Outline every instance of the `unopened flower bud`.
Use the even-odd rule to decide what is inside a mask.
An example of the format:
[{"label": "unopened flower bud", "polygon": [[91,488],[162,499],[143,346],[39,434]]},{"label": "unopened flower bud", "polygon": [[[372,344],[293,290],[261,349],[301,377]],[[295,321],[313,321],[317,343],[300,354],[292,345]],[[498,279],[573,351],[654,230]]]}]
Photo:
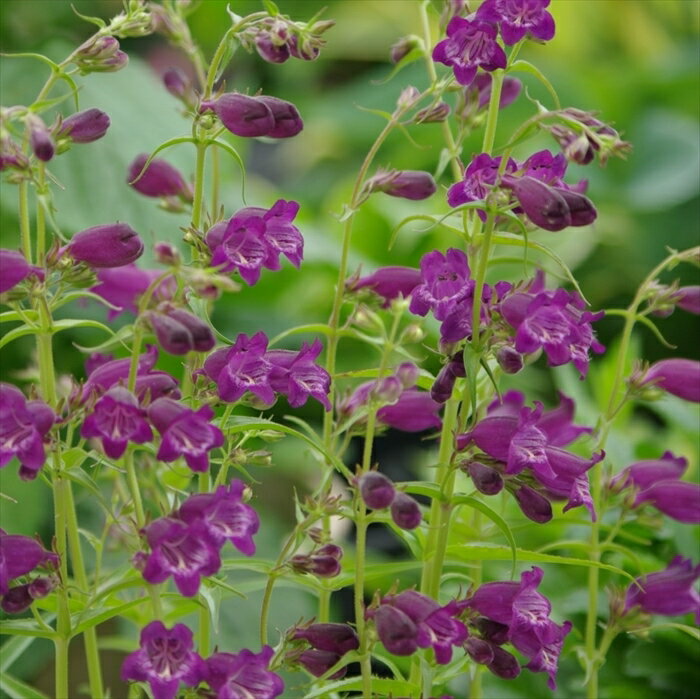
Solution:
[{"label": "unopened flower bud", "polygon": [[7,593],[3,595],[0,601],[0,607],[6,614],[19,614],[25,611],[31,606],[33,599],[29,590],[29,584],[23,584],[11,588]]},{"label": "unopened flower bud", "polygon": [[395,376],[390,376],[378,381],[370,394],[375,400],[385,404],[391,404],[396,403],[403,391],[403,387],[400,380]]},{"label": "unopened flower bud", "polygon": [[679,288],[676,295],[673,296],[677,298],[676,305],[680,308],[696,315],[700,315],[700,286],[685,286]]},{"label": "unopened flower bud", "polygon": [[56,577],[38,577],[29,584],[29,593],[33,600],[44,598],[56,587],[57,581]]},{"label": "unopened flower bud", "polygon": [[309,626],[295,629],[292,638],[296,640],[306,640],[312,646],[317,649],[335,653],[342,655],[349,651],[359,649],[359,642],[357,634],[353,628],[347,624],[335,623],[316,623]]},{"label": "unopened flower bud", "polygon": [[501,645],[509,641],[509,629],[508,625],[497,622],[485,617],[477,617],[473,623],[483,638],[491,643]]},{"label": "unopened flower bud", "polygon": [[527,217],[536,225],[545,230],[554,232],[562,230],[572,224],[570,209],[562,194],[552,187],[537,179],[529,176],[524,176],[517,178],[504,178],[503,182],[512,189]]},{"label": "unopened flower bud", "polygon": [[415,115],[413,120],[415,124],[432,123],[436,123],[445,121],[451,112],[451,108],[447,103],[440,101],[438,103],[418,111]]},{"label": "unopened flower bud", "polygon": [[396,376],[399,380],[403,388],[409,388],[414,386],[419,376],[419,369],[413,362],[406,362],[399,365],[396,370]]},{"label": "unopened flower bud", "polygon": [[359,479],[358,484],[361,496],[366,506],[373,510],[384,509],[391,505],[396,494],[393,482],[387,476],[375,471],[371,471],[366,473]]},{"label": "unopened flower bud", "polygon": [[516,657],[510,653],[495,645],[492,649],[494,654],[494,659],[487,666],[494,675],[503,679],[515,679],[520,673],[521,669]]},{"label": "unopened flower bud", "polygon": [[502,370],[507,374],[517,374],[524,366],[523,356],[512,347],[505,344],[497,351],[496,356],[497,361]]},{"label": "unopened flower bud", "polygon": [[365,187],[368,192],[381,191],[391,196],[415,200],[421,200],[430,197],[436,190],[437,186],[431,174],[423,171],[395,171],[381,172],[366,182]]},{"label": "unopened flower bud", "polygon": [[96,108],[92,108],[72,115],[63,120],[56,135],[59,138],[65,138],[74,143],[89,143],[97,140],[103,137],[107,131],[110,125],[110,118],[106,113]]},{"label": "unopened flower bud", "polygon": [[213,348],[217,342],[209,325],[194,315],[180,308],[174,308],[167,311],[168,317],[175,320],[187,328],[192,338],[193,347],[194,351],[203,352],[207,352]]},{"label": "unopened flower bud", "polygon": [[261,58],[267,62],[275,64],[280,64],[286,62],[290,57],[291,53],[287,43],[277,43],[273,40],[268,32],[260,32],[255,39],[255,46],[257,51]]},{"label": "unopened flower bud", "polygon": [[494,653],[492,645],[491,643],[473,636],[466,639],[464,643],[464,648],[475,663],[489,665],[494,659]]},{"label": "unopened flower bud", "polygon": [[410,109],[420,98],[420,93],[418,89],[413,86],[408,86],[401,92],[397,101],[397,107],[404,110]]},{"label": "unopened flower bud", "polygon": [[48,129],[42,119],[36,115],[30,114],[27,118],[27,123],[30,133],[30,143],[32,151],[37,158],[43,162],[47,162],[51,160],[55,153],[55,146]]},{"label": "unopened flower bud", "polygon": [[10,168],[21,170],[26,169],[29,165],[29,161],[15,142],[5,133],[0,133],[0,171]]},{"label": "unopened flower bud", "polygon": [[124,67],[128,62],[128,55],[120,50],[120,45],[116,38],[109,36],[94,36],[84,43],[77,51],[74,56],[73,61],[83,75],[93,72],[114,72]]},{"label": "unopened flower bud", "polygon": [[177,67],[169,67],[162,76],[163,83],[168,92],[188,105],[192,104],[194,100],[194,92],[191,80],[184,71]]},{"label": "unopened flower bud", "polygon": [[402,341],[406,343],[414,343],[421,342],[425,337],[425,332],[419,324],[411,323],[404,330],[401,337]]},{"label": "unopened flower bud", "polygon": [[165,242],[157,242],[154,247],[155,259],[161,264],[173,266],[178,266],[181,262],[181,256],[179,250],[172,244]]},{"label": "unopened flower bud", "polygon": [[486,495],[495,495],[503,489],[504,483],[500,473],[495,469],[476,461],[470,461],[466,466],[466,470],[472,479],[475,488],[480,492]]},{"label": "unopened flower bud", "polygon": [[408,36],[402,38],[391,47],[390,52],[390,59],[392,63],[397,64],[414,49],[419,46],[419,40],[414,36]]},{"label": "unopened flower bud", "polygon": [[288,42],[288,46],[291,56],[301,60],[312,61],[319,57],[321,44],[326,43],[319,39],[315,41],[310,36],[302,36],[292,35]]},{"label": "unopened flower bud", "polygon": [[391,513],[392,519],[397,526],[403,529],[410,530],[414,529],[419,526],[422,519],[422,515],[419,504],[411,497],[405,493],[397,492],[391,506]]},{"label": "unopened flower bud", "polygon": [[290,560],[290,564],[295,571],[300,572],[307,572],[321,578],[328,578],[337,576],[341,571],[341,566],[337,558],[332,556],[304,555],[295,555]]},{"label": "unopened flower bud", "polygon": [[643,385],[650,384],[687,401],[700,403],[700,362],[694,360],[679,358],[661,360],[653,364],[646,373],[643,379]]},{"label": "unopened flower bud", "polygon": [[83,262],[92,267],[103,268],[120,267],[135,261],[143,253],[144,245],[137,233],[127,224],[123,223],[105,224],[92,227],[75,234],[67,246],[67,251],[76,261]]},{"label": "unopened flower bud", "polygon": [[551,503],[542,495],[528,486],[523,485],[514,492],[515,497],[521,510],[525,516],[537,523],[545,523],[550,521],[553,515]]},{"label": "unopened flower bud", "polygon": [[292,103],[270,96],[261,96],[257,98],[270,109],[274,120],[274,126],[264,135],[270,138],[288,138],[296,135],[303,130],[303,122],[297,109]]},{"label": "unopened flower bud", "polygon": [[153,197],[178,197],[186,201],[192,201],[193,195],[191,188],[177,169],[164,160],[156,158],[151,160],[144,172],[144,167],[148,159],[148,154],[139,154],[129,166],[127,182],[133,189],[146,196]]},{"label": "unopened flower bud", "polygon": [[42,280],[44,279],[44,271],[29,264],[22,253],[18,251],[5,249],[0,249],[0,293],[5,293],[12,289],[22,281],[31,275],[33,275]]},{"label": "unopened flower bud", "polygon": [[443,367],[438,374],[434,383],[430,390],[430,395],[432,399],[438,403],[443,404],[451,397],[457,377],[451,370],[449,363]]},{"label": "unopened flower bud", "polygon": [[316,22],[311,26],[309,30],[311,34],[316,35],[321,35],[336,25],[336,21],[331,19],[327,19],[325,20],[320,20]]},{"label": "unopened flower bud", "polygon": [[575,227],[589,225],[595,221],[597,217],[597,211],[591,201],[581,193],[558,187],[552,189],[554,189],[565,201],[569,210],[571,221],[571,225]]},{"label": "unopened flower bud", "polygon": [[194,344],[192,336],[188,328],[174,318],[162,313],[153,312],[148,314],[148,319],[158,340],[159,345],[168,353],[176,355],[183,355],[194,349]]},{"label": "unopened flower bud", "polygon": [[244,137],[257,137],[266,135],[275,127],[275,119],[269,106],[257,98],[237,93],[225,93],[215,100],[203,101],[201,105],[201,111],[213,110],[227,129],[236,135]]},{"label": "unopened flower bud", "polygon": [[[308,672],[316,677],[323,675],[340,660],[341,656],[336,653],[323,650],[313,649],[309,649],[302,652],[295,660],[305,668]],[[331,675],[327,679],[338,679],[344,676],[347,672],[347,665]]]}]

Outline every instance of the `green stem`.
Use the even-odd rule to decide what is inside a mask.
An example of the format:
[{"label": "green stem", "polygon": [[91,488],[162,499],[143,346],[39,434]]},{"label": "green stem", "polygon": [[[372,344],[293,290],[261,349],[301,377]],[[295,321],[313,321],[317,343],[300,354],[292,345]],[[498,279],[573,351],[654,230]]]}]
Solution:
[{"label": "green stem", "polygon": [[55,641],[55,687],[56,699],[69,699],[68,684],[68,673],[69,669],[68,650],[70,640],[71,624],[67,593],[68,579],[67,521],[65,492],[69,482],[60,474],[58,458],[54,457],[53,485],[55,528],[55,550],[60,558],[60,574],[61,582],[57,591],[58,603],[56,631],[58,635]]},{"label": "green stem", "polygon": [[492,88],[486,122],[482,150],[485,153],[491,154],[494,145],[500,105],[500,100],[504,74],[504,70],[496,70],[491,73],[492,77]]},{"label": "green stem", "polygon": [[36,231],[37,265],[43,265],[44,261],[46,245],[46,236],[45,213],[42,198],[45,193],[45,179],[44,164],[39,162],[38,169],[37,188],[36,193],[37,197],[36,218]]},{"label": "green stem", "polygon": [[356,560],[355,573],[354,598],[355,624],[360,643],[362,686],[362,693],[363,699],[371,699],[371,687],[372,683],[371,672],[371,657],[369,652],[364,615],[365,611],[364,596],[364,567],[366,551],[366,535],[367,531],[366,508],[360,497],[356,496],[356,546],[355,556]]},{"label": "green stem", "polygon": [[[475,283],[472,322],[472,342],[475,352],[479,353],[481,348],[480,345],[481,337],[480,333],[482,297],[490,253],[491,244],[495,221],[495,216],[493,212],[489,212],[479,254],[479,259]],[[468,377],[469,380],[476,380],[476,377]]]},{"label": "green stem", "polygon": [[134,463],[133,452],[131,449],[127,449],[124,458],[124,464],[127,476],[127,481],[129,489],[134,505],[136,517],[137,525],[140,530],[145,525],[145,515],[144,511]]},{"label": "green stem", "polygon": [[28,203],[28,180],[22,179],[19,184],[18,192],[19,198],[19,220],[21,235],[23,253],[27,261],[31,264],[32,258],[32,247],[30,221]]},{"label": "green stem", "polygon": [[203,211],[204,173],[207,144],[203,143],[198,143],[196,147],[196,160],[194,189],[192,213],[192,218],[191,222],[194,229],[199,229],[201,223]]},{"label": "green stem", "polygon": [[68,672],[69,664],[69,639],[60,637],[56,639],[54,643],[55,649],[55,695],[56,699],[71,699],[69,692],[69,676]]},{"label": "green stem", "polygon": [[219,206],[220,171],[219,162],[219,153],[216,147],[211,150],[211,171],[212,175],[211,198],[211,207],[210,209],[212,217],[216,217]]}]

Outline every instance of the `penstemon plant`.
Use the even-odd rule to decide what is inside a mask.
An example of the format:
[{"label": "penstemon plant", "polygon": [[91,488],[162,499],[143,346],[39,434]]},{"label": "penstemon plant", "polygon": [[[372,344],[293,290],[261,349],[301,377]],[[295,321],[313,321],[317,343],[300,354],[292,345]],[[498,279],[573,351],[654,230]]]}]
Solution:
[{"label": "penstemon plant", "polygon": [[[42,540],[0,530],[0,587],[3,634],[0,686],[8,697],[45,697],[11,671],[38,638],[54,644],[55,698],[76,697],[74,644],[81,638],[90,697],[118,696],[105,677],[104,647],[125,651],[120,672],[129,696],[273,699],[277,697],[500,697],[497,683],[517,678],[524,669],[541,675],[531,697],[556,689],[559,658],[579,658],[581,671],[569,688],[592,699],[605,696],[598,675],[617,636],[648,637],[664,627],[700,639],[688,618],[662,623],[652,617],[700,616],[699,566],[668,545],[665,568],[643,559],[643,549],[667,518],[688,525],[700,523],[700,486],[684,478],[688,458],[663,448],[632,462],[605,455],[617,424],[627,424],[631,407],[671,397],[700,404],[700,363],[673,355],[649,365],[635,354],[633,332],[640,323],[666,343],[655,322],[675,311],[700,315],[700,286],[683,286],[667,277],[679,264],[700,266],[700,248],[673,251],[651,271],[626,309],[591,310],[571,270],[551,246],[552,236],[597,221],[596,204],[586,196],[587,181],[565,182],[568,162],[584,165],[627,154],[631,146],[594,113],[562,105],[540,69],[517,56],[528,41],[546,43],[556,35],[548,0],[445,0],[440,15],[428,0],[409,1],[417,32],[391,47],[392,79],[411,63],[423,62],[426,87],[405,86],[391,111],[375,111],[385,122],[359,169],[337,222],[343,233],[330,315],[268,337],[266,327],[227,339],[211,321],[217,299],[252,286],[287,263],[300,269],[305,251],[296,201],[282,198],[237,208],[221,185],[223,170],[245,173],[240,149],[245,139],[292,139],[305,124],[296,105],[225,77],[242,50],[273,64],[317,59],[335,22],[318,15],[304,22],[291,18],[269,0],[247,17],[220,6],[230,23],[209,61],[195,41],[189,23],[197,2],[129,0],[110,22],[84,16],[98,30],[59,63],[38,54],[7,55],[3,60],[43,60],[51,73],[31,104],[2,107],[0,164],[7,186],[16,185],[19,243],[0,250],[0,321],[7,324],[0,347],[29,336],[36,346],[25,384],[0,383],[0,465],[53,494],[53,533]],[[191,59],[191,73],[173,67],[163,74],[163,88],[179,100],[186,125],[181,135],[133,157],[124,184],[169,212],[189,217],[181,245],[154,243],[155,269],[137,265],[146,245],[128,222],[100,222],[76,233],[60,229],[51,164],[107,134],[111,116],[96,108],[80,109],[78,80],[124,69],[129,62],[118,41],[157,33]],[[364,275],[350,266],[362,206],[383,194],[409,201],[415,212],[397,224],[392,240],[417,222],[450,236],[450,246],[427,252],[411,266],[384,266]],[[257,466],[274,466],[274,455],[259,444],[282,439],[305,444],[315,475],[306,492],[284,493],[294,503],[295,523],[268,560],[255,555],[267,496],[253,475]],[[622,318],[622,331],[595,386],[546,404],[515,388],[511,378],[538,362],[587,378],[592,354],[604,354],[593,325],[605,315]],[[382,161],[382,147],[391,135],[418,133],[424,124],[438,124],[444,145],[431,171],[394,169]],[[387,429],[426,436],[425,464],[411,480],[394,482],[383,467],[380,444]],[[579,568],[587,574],[587,614],[572,621],[539,590],[555,566]],[[246,601],[260,623],[256,647],[219,643],[220,605],[247,592],[263,593]],[[55,336],[88,327],[107,335],[100,345],[85,348],[85,375],[64,380],[55,370]],[[285,586],[313,594],[315,610],[287,628],[275,620],[273,602]],[[519,547],[518,534],[530,522],[544,530],[556,519],[568,524],[537,549]],[[509,135],[499,130],[499,114],[515,101],[529,99],[532,115]],[[371,551],[368,528],[388,529],[402,546],[401,561]],[[312,399],[323,411],[318,426],[271,409],[282,399],[293,412]],[[108,323],[56,312],[75,301],[107,308]],[[342,353],[348,342],[360,343],[375,360],[348,369]],[[192,182],[165,159],[172,148],[192,152]],[[75,499],[88,497],[99,507],[100,521],[80,522]],[[529,97],[516,74],[546,88],[549,106]],[[577,401],[585,403],[590,425],[576,424]],[[116,621],[120,632],[107,641],[99,626]],[[525,271],[505,279],[494,274],[505,264]],[[533,152],[532,138],[552,138],[551,148]],[[346,613],[339,601],[347,590],[354,601]],[[20,518],[22,501],[2,504]],[[478,152],[467,152],[472,137],[482,139]],[[130,319],[116,331],[110,324],[117,316]]]}]

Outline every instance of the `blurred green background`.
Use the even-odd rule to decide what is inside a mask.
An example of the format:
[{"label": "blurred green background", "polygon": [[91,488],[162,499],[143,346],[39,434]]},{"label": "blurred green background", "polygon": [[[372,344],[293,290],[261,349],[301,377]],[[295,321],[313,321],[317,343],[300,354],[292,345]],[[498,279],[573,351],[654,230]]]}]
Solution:
[{"label": "blurred green background", "polygon": [[[569,262],[594,309],[626,306],[640,281],[670,248],[682,249],[700,243],[699,3],[695,0],[553,0],[558,35],[548,45],[526,45],[520,56],[535,63],[556,87],[563,105],[597,111],[635,146],[627,161],[569,168],[569,182],[586,176],[600,216],[593,227],[537,236]],[[409,83],[423,88],[427,83],[423,62],[413,63],[387,84],[379,84],[390,72],[389,47],[404,35],[421,32],[417,0],[279,0],[281,11],[303,21],[322,7],[338,24],[325,35],[329,43],[317,61],[271,65],[240,51],[226,74],[227,89],[262,91],[295,102],[304,118],[305,130],[293,140],[270,144],[231,139],[248,162],[247,204],[268,207],[279,197],[298,200],[302,207],[297,221],[305,237],[305,260],[300,273],[287,265],[281,273],[265,272],[259,284],[217,301],[213,322],[226,337],[262,329],[270,336],[293,325],[327,321],[336,276],[341,230],[337,217],[349,195],[360,163],[384,122],[358,107],[391,110],[399,93]],[[126,186],[126,168],[135,155],[189,130],[176,101],[161,86],[159,76],[169,65],[185,65],[186,59],[158,36],[121,42],[131,61],[119,73],[89,76],[80,80],[80,108],[97,107],[109,113],[113,124],[104,140],[74,149],[52,162],[49,169],[66,190],[56,188],[57,222],[67,234],[114,219],[128,222],[148,241],[179,241],[188,216],[165,213]],[[600,676],[604,697],[612,699],[692,698],[700,681],[697,645],[677,631],[655,633],[655,645],[619,638]],[[439,228],[427,233],[404,228],[390,254],[386,248],[393,227],[407,215],[447,211],[440,193],[426,203],[408,202],[376,194],[357,216],[350,267],[369,271],[386,264],[416,265],[424,251],[457,243]],[[0,39],[2,52],[41,52],[58,61],[91,33],[65,0],[4,0],[0,4]],[[619,469],[634,458],[653,457],[666,447],[690,457],[692,474],[697,477],[697,410],[668,399],[626,416],[611,438],[609,453]],[[315,477],[315,466],[303,448],[288,439],[275,447],[275,469],[252,471],[266,487],[260,503],[266,524],[259,535],[261,557],[274,557],[293,517],[291,487],[307,492]],[[543,590],[553,597],[556,621],[571,617],[576,626],[562,661],[558,697],[580,697],[582,676],[573,648],[581,642],[585,606],[584,573],[578,569],[548,565]],[[581,423],[592,424],[611,364],[606,358],[595,361],[590,379],[583,385],[565,367],[548,373],[542,361],[511,382],[534,398],[551,399],[556,386],[578,397]],[[11,466],[0,473],[0,489],[20,501],[18,506],[0,498],[0,526],[17,533],[50,535],[50,495],[41,483],[20,485]],[[409,130],[418,148],[400,133],[393,134],[378,155],[376,166],[434,170],[441,147],[440,125],[420,125]],[[647,570],[659,569],[676,551],[698,559],[697,531],[665,521],[643,531],[650,544],[639,551]],[[246,602],[229,598],[222,603],[218,642],[222,649],[256,648],[257,592]],[[1,59],[0,95],[3,106],[29,103],[46,78],[46,67],[32,59]],[[429,476],[430,444],[390,434],[378,443],[378,457],[388,472]],[[586,528],[574,512],[543,527],[527,524],[510,505],[507,510],[520,546],[533,550],[554,540],[585,537]],[[195,37],[209,58],[229,23],[225,1],[204,0],[190,18]],[[659,324],[678,356],[700,357],[700,329],[691,317],[679,311]],[[486,678],[487,699],[550,697],[543,676],[525,673],[513,684]],[[279,589],[271,615],[280,630],[314,611],[311,598],[291,588]],[[98,343],[103,337],[84,332],[56,336],[56,358],[60,372],[82,376],[82,357],[71,345]],[[15,670],[51,693],[50,648],[38,643]],[[24,381],[33,343],[21,339],[1,351],[3,380]],[[0,190],[2,247],[17,247],[16,190],[5,182]],[[223,158],[222,200],[228,217],[243,205],[238,167]],[[524,95],[501,115],[496,143],[501,145],[534,108]],[[344,345],[340,368],[372,367],[375,358],[362,345]],[[74,0],[76,11],[107,18],[121,10],[118,0]],[[637,336],[638,356],[653,360],[671,353],[643,329]],[[192,177],[193,153],[187,144],[168,151],[166,158]],[[622,320],[609,317],[596,326],[604,344],[613,346]],[[400,548],[392,536],[374,532],[378,560]],[[101,514],[84,497],[79,514],[86,527],[100,524]],[[682,266],[664,280],[700,284],[696,270]],[[543,136],[522,146],[519,157],[557,144]],[[547,94],[535,80],[521,76],[530,95],[549,105]],[[258,1],[231,2],[240,16],[261,9]],[[481,132],[465,144],[464,161],[480,150]],[[73,307],[65,314],[104,317],[102,309]],[[102,636],[137,633],[133,625],[102,630]],[[487,566],[486,580],[508,575],[506,566]],[[316,404],[297,413],[314,422],[321,418]],[[160,366],[178,371],[175,358],[162,357]],[[495,273],[513,278],[521,267],[496,269]],[[465,520],[458,535],[476,536]],[[425,351],[427,369],[436,369],[435,359]],[[450,690],[460,698],[465,682]],[[150,251],[140,264],[153,266]],[[303,677],[295,675],[288,686],[298,685]],[[81,665],[77,644],[74,663]]]}]

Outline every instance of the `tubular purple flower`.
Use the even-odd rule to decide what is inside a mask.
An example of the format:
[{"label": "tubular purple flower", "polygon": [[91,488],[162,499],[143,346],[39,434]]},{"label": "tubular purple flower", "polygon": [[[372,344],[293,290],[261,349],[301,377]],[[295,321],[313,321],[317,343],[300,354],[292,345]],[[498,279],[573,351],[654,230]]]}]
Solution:
[{"label": "tubular purple flower", "polygon": [[302,639],[307,641],[316,649],[335,653],[341,656],[348,652],[359,648],[359,639],[354,629],[347,624],[333,623],[318,623],[303,627],[295,628],[292,636],[294,640]]},{"label": "tubular purple flower", "polygon": [[682,399],[696,403],[700,402],[700,362],[688,359],[675,358],[662,360],[652,364],[644,378],[644,385],[650,384]]},{"label": "tubular purple flower", "polygon": [[106,455],[110,458],[117,459],[123,455],[129,442],[134,442],[139,444],[151,441],[153,437],[151,429],[145,419],[146,412],[141,408],[135,395],[122,386],[114,386],[107,391],[96,403],[92,412],[85,418],[81,430],[81,436],[88,438],[93,437],[100,437]]},{"label": "tubular purple flower", "polygon": [[422,282],[421,270],[415,268],[395,266],[377,269],[373,274],[359,278],[350,278],[347,283],[348,290],[355,291],[368,288],[383,299],[382,308],[388,308],[392,300],[401,296],[408,299],[412,291]]},{"label": "tubular purple flower", "polygon": [[194,597],[198,592],[202,576],[214,575],[221,567],[219,547],[212,539],[207,526],[203,521],[198,519],[189,524],[172,517],[162,517],[155,520],[143,530],[151,550],[150,554],[137,554],[136,560],[142,568],[142,574],[147,583],[156,584],[164,582],[171,575],[179,592],[186,597]]},{"label": "tubular purple flower", "polygon": [[471,461],[466,464],[466,468],[462,467],[469,475],[472,479],[475,488],[480,492],[486,495],[494,495],[499,493],[503,488],[504,483],[501,474],[494,468],[485,465],[476,461]]},{"label": "tubular purple flower", "polygon": [[448,24],[446,30],[447,38],[439,42],[433,50],[432,55],[433,60],[452,67],[457,82],[462,85],[469,85],[475,78],[478,68],[488,71],[505,68],[507,62],[505,53],[496,40],[497,36],[497,30],[493,25],[475,18],[469,19],[458,17],[453,17]]},{"label": "tubular purple flower", "polygon": [[140,154],[131,163],[128,170],[127,183],[134,189],[145,196],[157,198],[162,197],[177,197],[188,202],[192,201],[193,193],[191,188],[179,171],[164,160],[159,158],[153,158],[144,172],[144,167],[149,158],[148,154]]},{"label": "tubular purple flower", "polygon": [[[488,154],[484,153],[474,158],[465,171],[464,180],[453,185],[449,189],[447,195],[448,204],[454,208],[473,201],[484,200],[496,183],[501,162],[501,156],[493,158]],[[515,172],[517,165],[514,160],[508,159],[504,175]],[[483,221],[486,217],[486,213],[480,209],[479,214]]]},{"label": "tubular purple flower", "polygon": [[53,157],[55,153],[55,146],[50,133],[44,122],[39,116],[32,113],[27,117],[26,122],[30,132],[30,145],[36,158],[44,162],[50,161]]},{"label": "tubular purple flower", "polygon": [[553,514],[550,502],[543,496],[533,489],[528,486],[523,485],[513,492],[523,514],[529,519],[539,524],[548,523],[552,518]]},{"label": "tubular purple flower", "polygon": [[207,672],[207,682],[216,695],[218,699],[239,699],[243,697],[253,697],[257,699],[274,699],[282,694],[284,690],[284,683],[282,678],[268,669],[271,660],[275,651],[269,646],[264,646],[261,652],[256,654],[246,649],[234,654],[228,653],[216,653],[206,660]]},{"label": "tubular purple flower", "polygon": [[658,614],[666,616],[676,616],[693,612],[695,616],[695,623],[700,625],[700,596],[694,588],[694,583],[700,576],[700,565],[693,566],[691,559],[676,555],[664,570],[646,575],[637,579],[627,590],[624,612],[627,613],[635,607],[640,607],[642,611],[651,614]]},{"label": "tubular purple flower", "polygon": [[146,682],[150,685],[154,699],[175,699],[181,686],[194,687],[207,677],[207,669],[204,661],[193,649],[193,635],[190,629],[183,624],[176,624],[172,629],[168,629],[159,621],[152,621],[140,633],[140,648],[127,656],[122,664],[121,677],[123,681],[135,681]]},{"label": "tubular purple flower", "polygon": [[75,260],[96,268],[108,268],[121,267],[135,261],[143,253],[144,245],[137,233],[126,223],[114,223],[95,226],[76,233],[72,238],[67,247],[67,251]]},{"label": "tubular purple flower", "polygon": [[610,481],[610,490],[617,491],[629,486],[643,490],[661,481],[678,480],[686,470],[688,465],[687,459],[683,457],[676,457],[672,452],[667,450],[657,459],[642,460],[634,463],[624,469]]},{"label": "tubular purple flower", "polygon": [[197,472],[206,472],[209,467],[208,451],[224,445],[224,436],[220,429],[209,424],[215,413],[211,407],[206,405],[195,411],[169,398],[164,397],[153,401],[148,409],[148,418],[161,435],[162,439],[156,458],[161,461],[172,462],[183,455],[190,469]]},{"label": "tubular purple flower", "polygon": [[258,98],[236,93],[226,93],[214,100],[205,101],[201,103],[200,111],[214,111],[225,127],[235,135],[243,137],[258,137],[268,135],[275,127],[276,121],[270,106]]},{"label": "tubular purple flower", "polygon": [[28,401],[19,389],[12,385],[2,382],[0,386],[0,468],[5,467],[15,455],[20,463],[19,475],[22,480],[34,480],[44,464],[46,456],[44,446],[44,441],[56,418],[50,407],[41,401]]},{"label": "tubular purple flower", "polygon": [[56,137],[61,138],[66,138],[75,143],[89,143],[98,140],[104,136],[110,125],[110,117],[104,112],[96,108],[93,108],[73,114],[61,121]]},{"label": "tubular purple flower", "polygon": [[200,519],[206,527],[211,539],[221,547],[228,540],[242,553],[247,556],[252,556],[256,549],[253,537],[259,530],[259,517],[252,507],[242,502],[242,496],[246,486],[241,480],[234,480],[227,486],[219,486],[214,493],[195,494],[186,499],[178,510],[178,517],[190,525]]},{"label": "tubular purple flower", "polygon": [[555,32],[555,23],[553,17],[546,9],[550,4],[550,0],[486,0],[479,8],[476,14],[476,19],[500,24],[501,35],[505,44],[511,46],[527,36],[542,41],[547,41],[553,39]]},{"label": "tubular purple flower", "polygon": [[694,286],[685,286],[678,289],[676,297],[676,305],[680,308],[696,315],[700,315],[700,285]]},{"label": "tubular purple flower", "polygon": [[264,135],[270,138],[288,138],[296,135],[303,130],[303,122],[297,109],[292,103],[270,96],[261,95],[257,98],[270,109],[274,120],[274,126]]},{"label": "tubular purple flower", "polygon": [[382,604],[372,614],[379,638],[387,650],[394,655],[401,656],[408,656],[413,654],[418,648],[417,638],[418,630],[416,625],[407,614],[392,605]]},{"label": "tubular purple flower", "polygon": [[442,425],[442,421],[439,416],[441,405],[433,400],[429,394],[416,388],[410,388],[403,391],[394,404],[382,406],[377,412],[377,419],[384,424],[404,432],[418,432],[430,429],[439,429]]},{"label": "tubular purple flower", "polygon": [[392,170],[387,172],[380,172],[368,180],[365,186],[367,192],[383,192],[391,196],[413,200],[423,200],[435,193],[437,186],[431,174],[423,171],[407,170],[402,171]]},{"label": "tubular purple flower", "polygon": [[157,312],[149,312],[147,315],[148,320],[155,334],[161,348],[167,352],[174,355],[184,355],[194,349],[194,344],[192,336],[188,328],[177,320],[163,313]]},{"label": "tubular purple flower", "polygon": [[[492,86],[492,76],[488,73],[479,73],[474,80],[465,90],[467,94],[475,92],[478,103],[476,108],[483,109],[489,105]],[[522,87],[521,80],[507,76],[503,79],[499,104],[499,109],[504,109],[513,103],[521,93]]]},{"label": "tubular purple flower", "polygon": [[0,293],[4,293],[10,290],[29,276],[35,276],[42,281],[45,275],[43,270],[29,264],[23,254],[18,251],[6,249],[0,249]]},{"label": "tubular purple flower", "polygon": [[410,530],[417,528],[422,520],[422,514],[418,502],[405,493],[397,492],[391,504],[391,517],[395,524],[401,529]]},{"label": "tubular purple flower", "polygon": [[393,482],[386,476],[376,471],[371,471],[362,475],[358,481],[358,485],[362,499],[368,508],[375,510],[388,508],[392,503],[396,494]]},{"label": "tubular purple flower", "polygon": [[167,317],[184,326],[190,334],[192,339],[192,350],[199,352],[206,352],[210,350],[215,346],[216,342],[213,332],[210,326],[199,318],[191,313],[180,308],[168,308],[166,311]]},{"label": "tubular purple flower", "polygon": [[164,73],[162,77],[163,83],[166,89],[170,94],[188,104],[192,101],[193,91],[191,80],[184,71],[177,67],[170,67]]},{"label": "tubular purple flower", "polygon": [[58,568],[60,560],[58,555],[47,550],[36,540],[25,536],[13,534],[8,534],[0,528],[0,595],[5,596],[10,590],[10,581],[30,573],[40,566],[54,569]]},{"label": "tubular purple flower", "polygon": [[[311,674],[316,677],[323,675],[341,659],[340,655],[336,653],[324,650],[312,649],[306,649],[295,660]],[[338,679],[344,676],[347,672],[347,666],[340,669],[328,677],[328,679]]]},{"label": "tubular purple flower", "polygon": [[667,480],[657,482],[643,489],[634,500],[634,507],[647,503],[651,504],[664,514],[680,522],[692,524],[700,523],[700,485],[678,480]]}]

